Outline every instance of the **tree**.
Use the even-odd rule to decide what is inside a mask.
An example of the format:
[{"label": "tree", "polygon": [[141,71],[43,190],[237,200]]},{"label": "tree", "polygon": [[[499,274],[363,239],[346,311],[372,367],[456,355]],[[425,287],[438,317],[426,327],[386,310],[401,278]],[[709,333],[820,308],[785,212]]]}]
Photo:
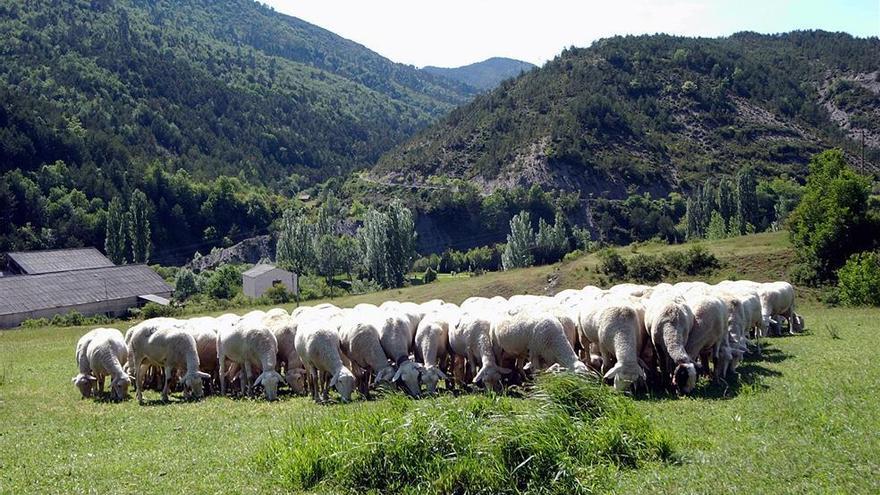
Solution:
[{"label": "tree", "polygon": [[559,260],[568,252],[569,244],[565,229],[565,220],[561,212],[557,212],[555,218],[555,222],[552,227],[542,219],[539,220],[539,226],[535,241],[535,256],[539,264],[553,263]]},{"label": "tree", "polygon": [[706,231],[706,238],[712,240],[723,239],[729,236],[724,220],[718,211],[712,211],[711,218]]},{"label": "tree", "polygon": [[371,208],[366,214],[364,224],[358,232],[364,263],[369,276],[383,287],[400,287],[404,284],[406,274],[410,268],[415,255],[416,239],[415,227],[412,212],[398,201],[394,201],[391,205],[387,215]]},{"label": "tree", "polygon": [[698,202],[694,201],[694,199],[689,197],[686,202],[686,236],[688,240],[696,239],[701,237],[700,227],[699,223]]},{"label": "tree", "polygon": [[841,302],[853,306],[865,305],[880,306],[880,253],[865,252],[852,255],[838,271],[838,286]]},{"label": "tree", "polygon": [[313,230],[303,215],[292,209],[288,209],[283,214],[279,229],[276,253],[276,259],[279,265],[298,274],[304,274],[312,265],[313,253]]},{"label": "tree", "polygon": [[388,219],[386,215],[370,207],[365,215],[363,225],[358,231],[358,238],[367,276],[381,285],[387,280],[385,264],[388,240],[386,236]]},{"label": "tree", "polygon": [[105,252],[110,260],[117,265],[126,263],[126,246],[127,218],[121,202],[118,197],[114,197],[109,204],[107,213],[105,243]]},{"label": "tree", "polygon": [[196,277],[192,271],[186,268],[182,268],[176,273],[175,280],[174,297],[178,300],[183,301],[187,299],[198,292]]},{"label": "tree", "polygon": [[852,253],[869,250],[876,239],[877,225],[868,217],[868,203],[871,183],[867,177],[858,174],[848,167],[841,151],[834,149],[818,154],[811,159],[810,170],[802,199],[789,218],[790,236],[797,258],[801,265],[799,276],[804,282],[817,283],[833,280],[837,269],[842,266]]},{"label": "tree", "polygon": [[758,206],[756,190],[756,183],[754,171],[751,167],[746,167],[739,170],[736,176],[736,206],[735,229],[740,235],[744,235],[749,231],[748,224],[755,225],[756,221]]},{"label": "tree", "polygon": [[146,195],[137,188],[131,195],[128,216],[128,222],[129,238],[131,243],[132,259],[132,263],[145,263],[149,261],[151,246],[151,234],[149,216],[149,205]]},{"label": "tree", "polygon": [[729,229],[731,223],[735,216],[736,203],[733,185],[729,179],[723,179],[719,184],[716,195],[717,210],[724,222],[725,229]]},{"label": "tree", "polygon": [[338,237],[328,234],[324,234],[315,240],[314,247],[314,263],[315,273],[324,277],[332,292],[332,286],[333,278],[339,269],[340,264],[339,259],[340,250]]},{"label": "tree", "polygon": [[242,284],[241,275],[237,269],[231,265],[223,265],[212,273],[207,281],[205,290],[211,296],[217,299],[231,299],[237,294]]},{"label": "tree", "polygon": [[506,270],[530,266],[534,263],[534,257],[532,251],[535,244],[535,235],[531,226],[530,215],[528,211],[522,211],[513,217],[510,222],[510,233],[507,237],[507,242],[504,250],[502,254],[502,261],[503,269]]},{"label": "tree", "polygon": [[353,282],[353,274],[361,265],[360,252],[357,241],[350,236],[344,235],[339,240],[338,250],[339,270],[347,274],[350,282]]}]

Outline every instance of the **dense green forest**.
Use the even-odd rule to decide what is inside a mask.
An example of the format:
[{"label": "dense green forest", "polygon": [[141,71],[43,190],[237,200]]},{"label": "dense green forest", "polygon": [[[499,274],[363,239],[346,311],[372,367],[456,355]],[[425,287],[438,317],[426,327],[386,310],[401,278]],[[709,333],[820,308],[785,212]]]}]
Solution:
[{"label": "dense green forest", "polygon": [[[754,166],[762,178],[786,173],[803,178],[810,155],[827,147],[840,146],[855,157],[861,151],[852,138],[864,129],[869,135],[865,169],[880,171],[880,150],[876,146],[876,117],[880,39],[857,39],[845,34],[804,31],[778,35],[740,33],[727,38],[699,39],[662,35],[617,37],[598,41],[588,48],[570,48],[545,65],[480,96],[382,158],[374,175],[403,183],[418,183],[433,175],[473,179],[491,189],[518,184],[540,184],[546,187],[580,191],[598,197],[623,199],[633,192],[651,192],[657,198],[675,190],[689,191],[710,176],[731,175],[744,165]],[[838,104],[851,114],[846,128],[828,115]]]},{"label": "dense green forest", "polygon": [[494,88],[504,80],[515,77],[536,67],[530,63],[514,59],[499,57],[494,57],[483,61],[459,67],[449,68],[430,66],[423,67],[421,70],[458,81],[481,90],[489,90]]}]

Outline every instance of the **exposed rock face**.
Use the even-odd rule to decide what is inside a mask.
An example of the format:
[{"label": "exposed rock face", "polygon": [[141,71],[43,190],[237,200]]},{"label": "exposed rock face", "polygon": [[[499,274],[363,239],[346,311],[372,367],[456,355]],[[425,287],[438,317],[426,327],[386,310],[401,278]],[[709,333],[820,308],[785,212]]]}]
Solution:
[{"label": "exposed rock face", "polygon": [[223,264],[240,263],[256,264],[262,259],[275,260],[276,241],[274,235],[263,235],[244,240],[228,248],[216,249],[204,256],[197,256],[185,266],[196,272],[213,269]]}]

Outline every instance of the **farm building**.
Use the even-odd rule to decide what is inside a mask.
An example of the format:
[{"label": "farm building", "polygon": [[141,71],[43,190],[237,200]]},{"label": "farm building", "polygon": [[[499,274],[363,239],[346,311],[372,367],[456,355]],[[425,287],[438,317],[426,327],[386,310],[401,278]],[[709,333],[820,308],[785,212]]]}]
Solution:
[{"label": "farm building", "polygon": [[243,291],[246,296],[254,298],[262,296],[268,289],[277,284],[281,284],[294,294],[298,293],[298,282],[297,275],[285,270],[266,264],[259,264],[242,273],[243,283]]},{"label": "farm building", "polygon": [[146,265],[132,265],[116,266],[94,248],[7,253],[8,264],[6,273],[0,279],[0,328],[15,327],[25,320],[64,314],[74,310],[84,315],[106,314],[112,316],[122,315],[130,308],[139,306],[149,301],[167,304],[173,289],[156,273]]}]

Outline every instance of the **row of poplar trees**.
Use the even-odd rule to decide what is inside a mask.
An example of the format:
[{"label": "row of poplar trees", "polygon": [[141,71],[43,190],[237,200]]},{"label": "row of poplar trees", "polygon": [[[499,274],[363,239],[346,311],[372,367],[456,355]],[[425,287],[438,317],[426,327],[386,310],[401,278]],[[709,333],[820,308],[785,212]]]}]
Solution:
[{"label": "row of poplar trees", "polygon": [[129,262],[136,263],[145,263],[149,261],[151,250],[151,234],[149,218],[149,204],[146,195],[137,188],[131,195],[128,201],[128,209],[118,197],[114,197],[108,205],[106,226],[105,251],[109,259],[118,265]]},{"label": "row of poplar trees", "polygon": [[743,235],[753,230],[758,220],[757,182],[753,168],[742,168],[736,175],[734,180],[722,179],[716,186],[708,179],[702,187],[697,187],[693,194],[687,199],[686,208],[687,239],[706,238],[721,238],[736,235]]}]

